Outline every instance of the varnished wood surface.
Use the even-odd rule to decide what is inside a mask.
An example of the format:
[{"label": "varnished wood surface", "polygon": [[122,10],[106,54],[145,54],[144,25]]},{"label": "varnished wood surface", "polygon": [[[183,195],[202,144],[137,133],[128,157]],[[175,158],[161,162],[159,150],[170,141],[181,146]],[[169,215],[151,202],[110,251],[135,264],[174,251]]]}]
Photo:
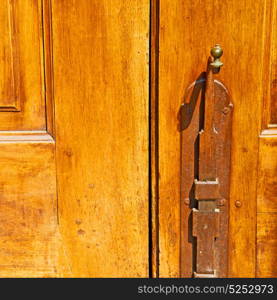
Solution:
[{"label": "varnished wood surface", "polygon": [[277,195],[277,184],[276,180],[277,176],[277,136],[274,134],[275,130],[268,130],[262,134],[260,138],[258,178],[257,203],[257,209],[258,213],[257,218],[257,249],[256,272],[256,277],[277,277]]},{"label": "varnished wood surface", "polygon": [[276,269],[277,263],[277,213],[258,213],[257,220],[257,270],[256,277],[277,277],[277,267]]},{"label": "varnished wood surface", "polygon": [[46,116],[46,123],[47,131],[55,138],[55,113],[54,109],[53,86],[54,81],[53,72],[53,55],[52,50],[53,52],[52,37],[52,0],[44,0],[42,8],[43,18],[43,30],[42,35],[43,33],[44,63],[44,68],[45,90],[45,94]]},{"label": "varnished wood surface", "polygon": [[265,48],[263,70],[263,93],[264,97],[263,101],[264,107],[262,114],[263,117],[262,128],[259,141],[259,156],[258,175],[257,180],[258,184],[257,195],[257,249],[256,272],[257,277],[277,277],[277,214],[277,149],[277,107],[276,103],[277,97],[276,91],[277,73],[277,39],[276,35],[277,15],[277,0],[267,1],[267,5],[264,36],[265,40]]},{"label": "varnished wood surface", "polygon": [[0,110],[14,110],[18,109],[19,79],[18,50],[18,44],[14,37],[15,33],[15,27],[14,6],[8,1],[2,1],[0,13],[1,26],[0,27],[0,34],[2,37],[1,41],[0,54],[1,59],[0,70],[1,77],[0,82],[1,95],[0,104]]},{"label": "varnished wood surface", "polygon": [[65,250],[73,276],[90,277],[148,277],[148,159],[148,103],[149,15],[149,0],[118,0],[90,1],[89,6],[87,0],[77,1],[52,1],[54,90],[56,134],[59,225]]},{"label": "varnished wood surface", "polygon": [[54,149],[54,144],[51,140],[40,142],[38,137],[36,142],[31,143],[20,140],[8,141],[4,142],[0,140],[0,187],[1,191],[0,202],[0,221],[2,230],[0,236],[0,277],[48,277],[57,276],[59,253],[58,255],[57,208]]},{"label": "varnished wood surface", "polygon": [[[224,65],[220,73],[219,77],[229,89],[235,107],[233,119],[231,192],[230,209],[229,276],[250,277],[255,276],[256,246],[256,191],[259,136],[263,95],[262,86],[262,68],[257,62],[263,62],[264,42],[264,31],[268,29],[263,26],[267,17],[265,13],[269,2],[249,0],[237,1],[198,1],[160,0],[160,9],[159,108],[159,158],[160,174],[159,190],[160,262],[160,277],[179,276],[180,238],[180,132],[179,109],[184,100],[186,88],[205,71],[210,48],[217,43],[221,44],[224,52],[222,59]],[[239,208],[234,203],[241,204]]]},{"label": "varnished wood surface", "polygon": [[46,130],[45,113],[45,95],[43,59],[44,59],[43,47],[42,24],[42,0],[33,0],[15,1],[3,0],[1,4],[0,13],[0,35],[1,33],[0,47],[0,130]]},{"label": "varnished wood surface", "polygon": [[267,137],[265,136],[260,139],[260,147],[259,152],[260,156],[259,163],[258,185],[257,196],[257,211],[263,213],[272,212],[277,213],[277,137]]},{"label": "varnished wood surface", "polygon": [[[180,277],[181,226],[187,231],[188,222],[182,218],[180,207],[181,131],[183,122],[180,112],[187,88],[205,70],[210,47],[219,42],[224,50],[223,60],[224,64],[219,76],[228,88],[235,106],[232,143],[231,214],[229,250],[229,276],[244,277],[276,277],[276,135],[276,34],[275,36],[277,0],[256,1],[252,0],[196,0],[90,0],[61,0],[57,1],[43,0],[3,1],[0,10],[0,178],[1,233],[0,238],[0,277],[147,277],[151,268],[152,276],[169,277]],[[151,38],[151,69],[149,69],[149,44]],[[191,264],[193,255],[188,251],[186,261]],[[151,196],[151,220],[149,220],[149,200]],[[194,149],[187,144],[188,155]],[[149,229],[153,229],[150,243]],[[149,35],[150,21],[153,30]],[[149,136],[149,119],[152,124]]]},{"label": "varnished wood surface", "polygon": [[267,121],[266,125],[270,125],[276,128],[277,124],[277,37],[276,33],[277,21],[277,0],[273,0],[269,1],[269,5],[267,14],[268,30],[265,32],[267,40],[266,39],[267,47],[264,59],[265,63],[264,73],[265,77],[264,83],[267,88],[266,93],[267,98],[265,102],[266,106],[266,111],[265,115],[267,116],[266,121]]}]

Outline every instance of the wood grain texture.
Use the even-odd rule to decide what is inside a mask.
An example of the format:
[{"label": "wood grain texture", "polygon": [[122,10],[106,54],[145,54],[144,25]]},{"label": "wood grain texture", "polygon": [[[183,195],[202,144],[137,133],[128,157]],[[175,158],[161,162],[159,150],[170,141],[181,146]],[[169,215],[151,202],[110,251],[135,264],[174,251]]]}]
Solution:
[{"label": "wood grain texture", "polygon": [[148,276],[148,104],[148,92],[149,4],[149,0],[91,0],[89,6],[87,1],[62,0],[52,2],[55,113],[57,152],[57,165],[60,229],[73,276],[90,277],[139,277]]},{"label": "wood grain texture", "polygon": [[259,148],[259,161],[257,183],[258,181],[257,200],[257,249],[256,272],[257,277],[277,277],[277,237],[277,182],[277,129],[277,109],[276,102],[277,96],[276,92],[277,74],[277,39],[276,35],[277,15],[277,0],[268,0],[265,14],[264,41],[263,85],[264,105],[262,113],[262,131],[260,135]]},{"label": "wood grain texture", "polygon": [[42,8],[42,0],[11,1],[5,0],[1,6],[0,11],[0,25],[1,31],[0,54],[0,63],[2,71],[0,73],[0,110],[2,110],[0,117],[0,130],[43,130],[46,128],[45,115],[45,93],[43,63]]},{"label": "wood grain texture", "polygon": [[276,269],[277,263],[277,213],[258,213],[257,220],[257,277],[277,277],[277,267]]},{"label": "wood grain texture", "polygon": [[0,34],[1,38],[0,55],[1,60],[0,67],[0,111],[15,111],[20,110],[18,101],[19,97],[19,80],[18,49],[18,43],[16,37],[15,26],[14,3],[7,0],[3,0],[1,4],[0,15]]},{"label": "wood grain texture", "polygon": [[260,139],[260,143],[259,156],[260,156],[259,163],[258,185],[257,200],[257,212],[273,212],[277,213],[277,138],[264,136]]},{"label": "wood grain texture", "polygon": [[45,89],[46,121],[46,125],[47,131],[55,138],[55,123],[54,125],[55,119],[54,103],[53,86],[54,82],[53,69],[52,36],[52,0],[44,0],[42,9],[43,19],[43,35],[44,57],[44,71],[45,85]]},{"label": "wood grain texture", "polygon": [[57,205],[55,176],[54,142],[48,134],[48,140],[42,134],[42,141],[38,133],[34,142],[22,142],[22,138],[18,136],[8,141],[1,138],[0,145],[0,220],[1,225],[0,244],[0,277],[50,277],[58,275],[59,249],[58,245],[57,216]]},{"label": "wood grain texture", "polygon": [[[264,42],[264,21],[267,1],[242,0],[218,1],[160,0],[160,40],[159,79],[159,152],[160,180],[159,187],[160,198],[159,202],[160,222],[160,276],[179,276],[180,240],[180,135],[178,123],[178,112],[183,101],[186,88],[205,70],[210,48],[217,43],[221,44],[224,52],[222,59],[224,66],[220,73],[220,78],[228,88],[234,103],[232,150],[232,166],[230,208],[230,255],[229,276],[251,277],[255,276],[256,208],[256,187],[258,152],[258,138],[261,119],[262,87],[262,66],[256,62],[263,62]],[[235,207],[236,200],[242,204],[240,208]]]},{"label": "wood grain texture", "polygon": [[263,129],[277,127],[277,37],[276,33],[277,19],[277,0],[266,0],[267,8],[265,14],[265,20],[264,41],[265,45],[263,63],[263,78],[264,96],[263,125]]},{"label": "wood grain texture", "polygon": [[276,0],[272,0],[271,3],[271,14],[272,12],[271,19],[271,27],[269,31],[270,33],[270,38],[271,38],[269,42],[270,44],[270,55],[269,60],[270,58],[269,65],[270,75],[269,79],[270,89],[270,119],[269,124],[277,126],[277,37],[276,33],[277,23],[277,2]]}]

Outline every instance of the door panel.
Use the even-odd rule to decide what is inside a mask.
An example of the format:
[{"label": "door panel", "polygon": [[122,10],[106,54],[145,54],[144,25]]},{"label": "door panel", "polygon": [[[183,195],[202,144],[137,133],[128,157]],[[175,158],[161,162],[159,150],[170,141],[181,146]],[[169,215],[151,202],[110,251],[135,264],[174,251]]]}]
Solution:
[{"label": "door panel", "polygon": [[276,267],[277,261],[277,215],[272,213],[269,214],[265,213],[258,213],[257,220],[257,271],[256,276],[264,278],[265,277],[276,277],[277,275]]},{"label": "door panel", "polygon": [[266,17],[265,45],[266,49],[264,59],[263,78],[264,101],[262,125],[262,131],[260,135],[259,148],[258,186],[257,195],[257,264],[256,277],[276,277],[277,275],[277,219],[277,104],[277,38],[276,34],[277,18],[277,1],[268,1]]},{"label": "door panel", "polygon": [[[192,276],[192,244],[188,234],[190,209],[185,203],[185,199],[180,199],[180,176],[181,154],[180,130],[183,119],[180,113],[180,108],[184,101],[188,86],[194,82],[206,69],[207,61],[211,47],[218,43],[222,46],[224,53],[222,58],[224,65],[218,76],[229,90],[234,106],[232,144],[232,159],[230,205],[229,246],[229,276],[244,277],[254,277],[256,273],[256,236],[257,200],[256,196],[258,179],[259,139],[263,115],[262,111],[265,89],[268,82],[264,79],[265,69],[271,66],[272,77],[270,91],[271,98],[270,103],[276,103],[274,94],[276,77],[275,48],[269,62],[263,59],[268,56],[269,35],[274,36],[271,32],[274,27],[272,22],[277,1],[219,1],[159,0],[159,71],[158,75],[159,87],[159,109],[158,113],[159,125],[158,135],[159,139],[159,226],[160,230],[159,239],[160,266],[159,271],[161,277],[174,276],[180,276],[180,249],[185,247],[189,263],[184,276]],[[276,177],[276,166],[272,167],[269,176]],[[186,220],[180,220],[182,211],[185,215]],[[267,177],[266,182],[270,184],[271,177]],[[185,238],[182,245],[181,234]],[[271,118],[275,114],[271,112]]]},{"label": "door panel", "polygon": [[22,136],[8,136],[8,141],[2,136],[0,142],[0,158],[1,182],[0,180],[1,191],[0,212],[1,216],[0,257],[1,277],[34,277],[55,276],[56,272],[58,256],[57,239],[57,215],[55,175],[54,144],[52,139],[48,136],[44,136],[45,140],[39,141],[39,138],[43,139],[43,136],[30,136],[34,141],[26,141],[27,138],[24,136],[25,141],[22,141]]},{"label": "door panel", "polygon": [[[182,112],[190,87],[198,78],[202,81],[211,47],[220,42],[224,52],[222,59],[224,66],[216,79],[222,80],[228,89],[234,107],[232,132],[230,206],[228,245],[229,277],[276,277],[277,241],[276,237],[277,195],[276,185],[277,169],[277,146],[276,69],[277,38],[275,32],[277,16],[277,0],[231,0],[227,1],[211,0],[57,0],[2,0],[0,11],[0,174],[0,220],[1,224],[0,245],[0,277],[146,277],[150,275],[164,277],[191,277],[195,268],[195,251],[193,247],[191,209],[180,178],[187,167],[183,162],[189,159],[197,144],[198,129],[192,134],[184,130],[185,117]],[[192,174],[197,161],[193,159],[187,174]],[[194,111],[201,111],[201,105],[198,99],[194,106]],[[184,133],[189,142],[184,142]],[[193,122],[200,123],[195,117]]]},{"label": "door panel", "polygon": [[259,151],[260,155],[259,162],[258,188],[257,193],[257,264],[256,277],[277,277],[277,197],[277,139],[276,130],[272,129],[265,129],[260,137],[260,147]]},{"label": "door panel", "polygon": [[42,16],[42,0],[13,1],[3,0],[1,4],[0,15],[0,32],[1,36],[0,49],[0,130],[46,130],[45,115],[45,108],[43,56]]},{"label": "door panel", "polygon": [[259,164],[259,174],[257,198],[257,211],[261,213],[277,213],[277,188],[276,190],[277,182],[277,140],[275,136],[271,136],[262,135],[260,139],[260,147],[259,151],[260,155]]},{"label": "door panel", "polygon": [[0,277],[148,277],[148,221],[148,88],[149,0],[118,0],[92,1],[63,1],[37,0],[15,1],[3,1],[0,11],[0,29],[4,37],[0,44],[1,73],[0,78],[0,153],[1,219]]},{"label": "door panel", "polygon": [[65,251],[69,259],[73,276],[122,277],[130,276],[135,277],[148,276],[148,66],[149,0],[125,1],[120,0],[90,1],[89,6],[87,0],[75,1],[52,1],[54,90],[56,135],[59,222]]},{"label": "door panel", "polygon": [[45,103],[45,94],[43,62],[44,58],[42,26],[42,1],[34,0],[24,1],[3,1],[0,10],[0,26],[1,30],[0,57],[1,62],[0,75],[0,160],[1,167],[0,176],[1,193],[0,198],[1,226],[0,277],[34,277],[55,276],[57,272],[58,251],[57,242],[56,182],[54,142],[52,137],[46,132]]}]

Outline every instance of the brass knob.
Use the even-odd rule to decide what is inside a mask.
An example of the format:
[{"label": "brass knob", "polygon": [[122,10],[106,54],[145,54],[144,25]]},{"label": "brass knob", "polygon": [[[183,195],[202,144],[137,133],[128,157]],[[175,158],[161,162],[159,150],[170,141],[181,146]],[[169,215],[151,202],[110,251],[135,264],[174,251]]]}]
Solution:
[{"label": "brass knob", "polygon": [[222,57],[223,51],[220,45],[218,44],[216,44],[211,50],[211,54],[213,58],[213,62],[211,63],[210,64],[214,70],[215,73],[218,73],[220,69],[223,65],[223,64],[220,60],[221,55]]}]

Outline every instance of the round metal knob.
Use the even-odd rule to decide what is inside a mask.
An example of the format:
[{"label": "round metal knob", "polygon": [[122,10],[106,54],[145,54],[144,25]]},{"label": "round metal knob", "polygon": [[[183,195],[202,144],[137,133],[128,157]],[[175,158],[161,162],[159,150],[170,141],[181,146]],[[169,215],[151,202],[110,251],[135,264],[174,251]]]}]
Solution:
[{"label": "round metal knob", "polygon": [[210,65],[214,68],[216,72],[219,72],[220,67],[224,65],[223,64],[220,60],[221,55],[222,57],[223,51],[220,45],[216,44],[211,50],[211,54],[214,60],[213,61]]},{"label": "round metal knob", "polygon": [[219,44],[216,44],[211,50],[211,55],[215,58],[213,59],[218,59],[222,56],[223,52],[222,48],[221,47]]}]

